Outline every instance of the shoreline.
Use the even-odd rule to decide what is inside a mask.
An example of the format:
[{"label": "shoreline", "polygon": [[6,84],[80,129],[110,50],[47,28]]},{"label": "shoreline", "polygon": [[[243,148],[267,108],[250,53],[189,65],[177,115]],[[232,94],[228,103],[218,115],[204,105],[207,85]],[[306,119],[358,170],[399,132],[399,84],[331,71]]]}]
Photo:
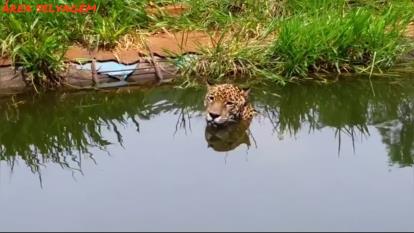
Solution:
[{"label": "shoreline", "polygon": [[[91,90],[123,87],[128,86],[153,86],[173,82],[177,75],[178,70],[162,57],[155,57],[155,62],[152,62],[150,59],[141,61],[131,64],[137,66],[125,79],[120,75],[110,75],[111,72],[116,74],[117,70],[106,72],[99,72],[94,76],[93,70],[79,69],[79,64],[71,62],[68,62],[66,71],[62,74],[64,79],[60,87],[55,88],[57,91],[70,89],[75,90]],[[0,95],[6,93],[20,93],[32,90],[29,83],[26,82],[21,71],[17,71],[11,66],[0,67]],[[107,63],[112,61],[97,61],[98,65]],[[83,64],[91,64],[89,61]]]},{"label": "shoreline", "polygon": [[[94,61],[101,62],[111,61],[126,65],[139,64],[151,64],[151,72],[143,79],[154,80],[162,80],[162,76],[174,74],[174,81],[178,76],[182,86],[191,85],[196,81],[193,77],[207,77],[215,81],[220,81],[224,78],[235,79],[243,78],[271,80],[282,85],[295,80],[322,79],[327,76],[349,74],[367,74],[374,75],[405,62],[413,59],[414,39],[414,18],[411,12],[414,6],[413,2],[407,1],[402,4],[354,4],[353,1],[339,0],[342,4],[317,3],[312,1],[305,1],[301,4],[286,2],[276,6],[266,5],[262,8],[257,8],[258,1],[248,0],[238,5],[219,2],[207,8],[203,7],[209,1],[199,0],[195,3],[180,0],[174,4],[135,2],[124,3],[114,0],[113,5],[100,2],[89,8],[97,12],[89,14],[24,14],[25,10],[35,11],[29,6],[14,6],[8,12],[22,12],[11,17],[7,14],[0,14],[0,18],[4,23],[0,28],[0,67],[4,69],[0,74],[0,90],[9,86],[22,86],[23,79],[35,89],[42,88],[58,89],[67,82],[81,85],[94,86],[95,82],[111,83],[98,72],[86,74],[72,69],[71,65]],[[175,60],[166,69],[173,72],[163,74],[163,69],[155,65],[157,60]],[[57,1],[36,8],[40,12],[57,12],[53,8]],[[19,70],[24,70],[24,74],[16,74],[9,69],[13,64]],[[72,7],[81,2],[77,0],[72,2]],[[13,5],[6,2],[6,8]],[[126,16],[121,21],[119,15]]]}]

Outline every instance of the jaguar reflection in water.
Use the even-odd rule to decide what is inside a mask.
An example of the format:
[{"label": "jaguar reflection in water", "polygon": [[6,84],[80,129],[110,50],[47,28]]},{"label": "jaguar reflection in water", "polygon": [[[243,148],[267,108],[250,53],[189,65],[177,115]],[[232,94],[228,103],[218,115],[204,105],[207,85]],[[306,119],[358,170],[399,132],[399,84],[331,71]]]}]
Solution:
[{"label": "jaguar reflection in water", "polygon": [[239,122],[233,123],[227,125],[223,127],[218,127],[214,125],[208,124],[205,129],[205,138],[208,146],[219,152],[224,152],[231,151],[244,144],[248,147],[251,145],[249,131],[248,132],[249,126],[244,122]]}]

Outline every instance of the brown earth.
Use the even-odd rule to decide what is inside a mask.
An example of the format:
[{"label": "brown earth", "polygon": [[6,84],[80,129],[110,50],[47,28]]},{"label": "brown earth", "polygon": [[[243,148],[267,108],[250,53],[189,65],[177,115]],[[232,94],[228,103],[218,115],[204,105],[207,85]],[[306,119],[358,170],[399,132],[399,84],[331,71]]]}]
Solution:
[{"label": "brown earth", "polygon": [[411,22],[408,26],[406,32],[406,36],[411,38],[414,39],[414,22]]},{"label": "brown earth", "polygon": [[0,58],[0,67],[6,66],[10,66],[12,64],[12,60],[9,58]]},{"label": "brown earth", "polygon": [[[132,64],[141,61],[144,57],[148,57],[151,53],[156,56],[165,57],[177,56],[186,53],[199,53],[204,48],[210,48],[213,46],[216,36],[204,32],[192,31],[191,32],[169,33],[160,33],[149,36],[144,39],[146,45],[140,46],[138,47],[146,47],[146,49],[129,48],[125,49],[103,50],[98,51],[95,55],[95,58],[99,61],[117,61],[124,64]],[[73,45],[68,50],[65,55],[66,60],[69,62],[84,62],[92,60],[94,54],[86,49],[77,45]],[[7,58],[0,58],[0,66],[10,66],[12,63],[11,59]]]},{"label": "brown earth", "polygon": [[188,8],[188,6],[184,4],[173,4],[171,5],[164,6],[162,7],[158,7],[154,5],[146,9],[146,11],[149,16],[166,15],[170,16],[175,17],[182,15]]},{"label": "brown earth", "polygon": [[[214,35],[210,35],[206,32],[192,31],[191,32],[169,33],[160,33],[152,35],[144,39],[144,45],[136,47],[143,47],[147,49],[130,48],[126,49],[102,50],[98,51],[95,56],[98,61],[110,61],[108,60],[118,61],[119,63],[128,64],[136,63],[142,60],[143,57],[148,57],[150,54],[162,57],[168,57],[180,55],[186,53],[199,53],[204,48],[210,48],[213,46],[216,36]],[[93,54],[86,49],[75,45],[69,48],[65,56],[66,60],[73,62],[88,61],[92,59]]]}]

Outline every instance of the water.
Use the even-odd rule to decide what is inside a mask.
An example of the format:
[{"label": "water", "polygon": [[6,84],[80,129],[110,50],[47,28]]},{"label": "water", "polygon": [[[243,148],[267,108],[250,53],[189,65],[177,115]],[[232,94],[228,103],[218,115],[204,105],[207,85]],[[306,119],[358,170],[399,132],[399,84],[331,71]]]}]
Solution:
[{"label": "water", "polygon": [[33,97],[0,98],[0,117],[0,231],[100,230],[171,231],[198,231],[351,230],[403,231],[414,230],[414,171],[413,167],[414,143],[414,83],[410,81],[377,81],[371,86],[368,81],[353,80],[330,85],[293,85],[283,88],[266,85],[252,87],[252,101],[260,113],[251,124],[249,132],[235,129],[229,132],[205,132],[206,124],[202,115],[204,89],[179,90],[168,87],[119,91],[52,94]]}]

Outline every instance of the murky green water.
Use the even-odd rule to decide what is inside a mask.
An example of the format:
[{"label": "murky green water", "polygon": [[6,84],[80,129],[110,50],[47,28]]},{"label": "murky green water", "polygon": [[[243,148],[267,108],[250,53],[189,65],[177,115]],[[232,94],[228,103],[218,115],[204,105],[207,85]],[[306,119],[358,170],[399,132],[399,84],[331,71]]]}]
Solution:
[{"label": "murky green water", "polygon": [[235,230],[239,231],[292,230],[414,230],[414,170],[412,166],[414,151],[414,81],[375,81],[371,87],[368,81],[345,81],[331,85],[293,85],[283,88],[269,86],[253,87],[252,100],[260,115],[255,118],[248,132],[236,129],[226,132],[206,131],[202,103],[204,90],[182,90],[165,87],[127,92],[52,94],[27,98],[1,98],[0,103],[0,230],[63,230],[67,231],[88,230],[159,230],[184,231]]}]

